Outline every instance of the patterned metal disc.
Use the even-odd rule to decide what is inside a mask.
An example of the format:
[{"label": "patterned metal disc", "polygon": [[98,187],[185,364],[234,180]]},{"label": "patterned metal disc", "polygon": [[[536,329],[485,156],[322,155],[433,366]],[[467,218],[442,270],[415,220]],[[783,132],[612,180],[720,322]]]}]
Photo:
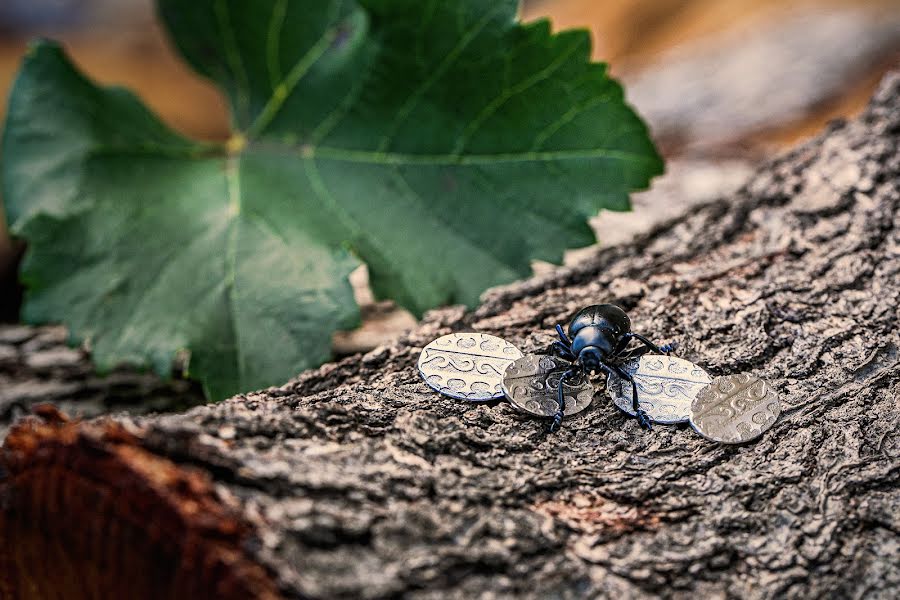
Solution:
[{"label": "patterned metal disc", "polygon": [[717,378],[698,393],[691,407],[691,426],[702,436],[713,441],[732,444],[742,443],[755,439],[774,425],[781,411],[780,403],[777,395],[766,382],[750,374],[745,373]]},{"label": "patterned metal disc", "polygon": [[504,372],[511,363],[522,356],[522,352],[504,340],[495,336],[479,333],[456,333],[443,336],[429,343],[423,350],[418,361],[419,372],[427,384],[440,393],[453,398],[474,401],[484,401],[502,398],[504,394],[501,386]]},{"label": "patterned metal disc", "polygon": [[[664,424],[672,424],[689,421],[691,405],[698,392],[710,382],[710,377],[702,368],[684,359],[665,355],[647,354],[621,365],[635,380],[638,389],[639,405],[647,414],[651,421]],[[608,375],[607,388],[615,404],[626,413],[635,416],[633,408],[633,392],[631,384],[618,376]]]},{"label": "patterned metal disc", "polygon": [[[503,391],[513,406],[519,410],[539,417],[551,417],[556,414],[558,407],[558,393],[560,377],[570,364],[553,356],[528,354],[515,361],[507,368],[503,380]],[[569,416],[584,410],[591,403],[593,396],[593,387],[587,379],[577,374],[566,379],[563,387],[565,404],[564,415]]]}]

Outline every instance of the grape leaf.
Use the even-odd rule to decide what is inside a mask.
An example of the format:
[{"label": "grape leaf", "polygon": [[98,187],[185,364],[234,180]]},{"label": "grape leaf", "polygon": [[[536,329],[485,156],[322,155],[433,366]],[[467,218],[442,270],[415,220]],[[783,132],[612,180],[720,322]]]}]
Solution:
[{"label": "grape leaf", "polygon": [[624,102],[621,87],[605,75],[605,65],[590,62],[590,40],[583,30],[552,34],[546,21],[517,24],[515,0],[158,0],[159,14],[186,61],[228,95],[234,134],[227,144],[198,143],[172,132],[126,90],[98,87],[78,73],[57,45],[43,41],[31,47],[13,89],[3,143],[3,183],[9,224],[29,244],[21,275],[28,288],[23,317],[30,322],[65,321],[75,342],[87,342],[100,370],[128,361],[168,374],[174,353],[188,351],[191,372],[214,398],[275,383],[327,359],[333,330],[354,326],[359,317],[346,276],[364,260],[376,295],[393,299],[417,313],[448,302],[474,303],[485,288],[529,275],[532,259],[559,261],[565,249],[594,243],[587,219],[601,209],[627,210],[629,192],[644,187],[663,167],[642,122]]}]

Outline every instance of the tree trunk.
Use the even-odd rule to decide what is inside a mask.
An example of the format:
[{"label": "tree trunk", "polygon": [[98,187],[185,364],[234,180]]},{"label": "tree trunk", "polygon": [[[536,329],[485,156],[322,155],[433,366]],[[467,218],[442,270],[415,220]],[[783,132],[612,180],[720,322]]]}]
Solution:
[{"label": "tree trunk", "polygon": [[56,326],[33,327],[21,325],[5,325],[0,322],[0,441],[4,439],[11,421],[37,403],[51,403],[65,412],[83,417],[92,417],[115,411],[126,411],[132,414],[181,410],[202,403],[203,397],[200,386],[178,377],[165,382],[153,374],[122,368],[105,375],[96,374],[85,350],[71,348],[67,345],[68,333],[64,327]]},{"label": "tree trunk", "polygon": [[[580,266],[492,291],[473,313],[454,308],[431,312],[416,331],[391,345],[311,371],[284,386],[171,415],[70,422],[49,407],[19,422],[6,438],[0,465],[0,590],[4,598],[491,597],[588,597],[895,598],[900,592],[900,439],[898,306],[900,302],[900,75],[889,76],[863,116],[768,164],[734,197],[703,206],[627,246],[599,250]],[[613,301],[628,309],[635,329],[657,340],[680,342],[679,353],[716,375],[752,371],[767,379],[782,397],[783,413],[773,429],[752,444],[728,446],[707,442],[685,426],[658,426],[649,433],[614,407],[601,391],[586,412],[565,420],[559,433],[547,435],[546,422],[522,416],[505,403],[471,404],[436,395],[420,380],[414,364],[423,345],[450,330],[479,330],[502,336],[528,353],[548,345],[554,324],[566,321],[580,306]]]}]

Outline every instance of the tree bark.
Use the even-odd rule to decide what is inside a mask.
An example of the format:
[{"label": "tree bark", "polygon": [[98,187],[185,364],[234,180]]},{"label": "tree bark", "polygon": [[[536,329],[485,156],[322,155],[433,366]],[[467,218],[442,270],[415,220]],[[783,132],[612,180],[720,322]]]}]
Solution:
[{"label": "tree bark", "polygon": [[132,414],[181,410],[202,403],[203,395],[200,386],[181,378],[164,381],[153,374],[125,368],[103,375],[96,374],[86,351],[69,347],[67,330],[60,326],[36,327],[0,324],[0,441],[4,439],[11,421],[36,403],[50,403],[69,414],[84,418],[93,417],[115,411],[126,411]]},{"label": "tree bark", "polygon": [[[897,330],[900,299],[900,74],[889,75],[865,113],[854,122],[834,124],[823,136],[766,165],[734,197],[708,204],[626,246],[602,249],[581,265],[490,292],[474,312],[452,307],[430,313],[420,327],[395,343],[312,371],[283,386],[177,414],[71,422],[49,407],[19,422],[6,438],[0,464],[0,593],[8,598],[309,597],[588,597],[895,598],[900,590],[900,427],[900,337]],[[471,404],[435,395],[419,378],[414,364],[423,345],[449,331],[476,330],[498,334],[528,352],[547,347],[554,324],[565,321],[582,305],[615,301],[628,310],[636,330],[658,340],[680,342],[680,354],[716,375],[752,371],[767,379],[780,394],[784,411],[775,426],[759,440],[739,447],[711,444],[683,425],[643,431],[600,392],[591,407],[548,436],[545,422],[521,416],[505,403]]]}]

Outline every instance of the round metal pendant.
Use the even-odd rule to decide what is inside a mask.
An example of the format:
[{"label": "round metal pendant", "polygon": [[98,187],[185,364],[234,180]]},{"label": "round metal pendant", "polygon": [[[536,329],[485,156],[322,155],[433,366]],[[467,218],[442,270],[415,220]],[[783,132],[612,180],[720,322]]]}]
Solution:
[{"label": "round metal pendant", "polygon": [[[698,392],[710,382],[710,377],[702,368],[686,360],[666,355],[647,354],[621,365],[634,379],[637,385],[639,405],[647,414],[651,421],[663,424],[672,424],[689,421],[691,405]],[[607,388],[616,406],[630,415],[635,416],[636,412],[633,408],[633,392],[631,383],[617,376],[610,374],[607,381]]]},{"label": "round metal pendant", "polygon": [[780,403],[777,394],[766,382],[750,374],[744,373],[717,378],[698,393],[691,407],[691,426],[702,436],[713,441],[731,444],[738,444],[755,439],[774,425],[781,411]]},{"label": "round metal pendant", "polygon": [[474,401],[486,401],[503,398],[502,381],[504,372],[513,361],[522,356],[522,352],[504,340],[495,336],[479,333],[455,333],[443,336],[429,343],[423,350],[418,361],[419,373],[430,387],[442,394],[453,398]]},{"label": "round metal pendant", "polygon": [[[558,393],[560,378],[564,371],[569,367],[568,363],[552,356],[528,354],[515,361],[507,368],[503,380],[503,391],[513,406],[519,410],[540,417],[551,417],[556,414],[558,407]],[[587,379],[578,373],[566,379],[563,388],[565,404],[564,415],[569,416],[584,410],[591,403],[593,396],[593,387]]]}]

